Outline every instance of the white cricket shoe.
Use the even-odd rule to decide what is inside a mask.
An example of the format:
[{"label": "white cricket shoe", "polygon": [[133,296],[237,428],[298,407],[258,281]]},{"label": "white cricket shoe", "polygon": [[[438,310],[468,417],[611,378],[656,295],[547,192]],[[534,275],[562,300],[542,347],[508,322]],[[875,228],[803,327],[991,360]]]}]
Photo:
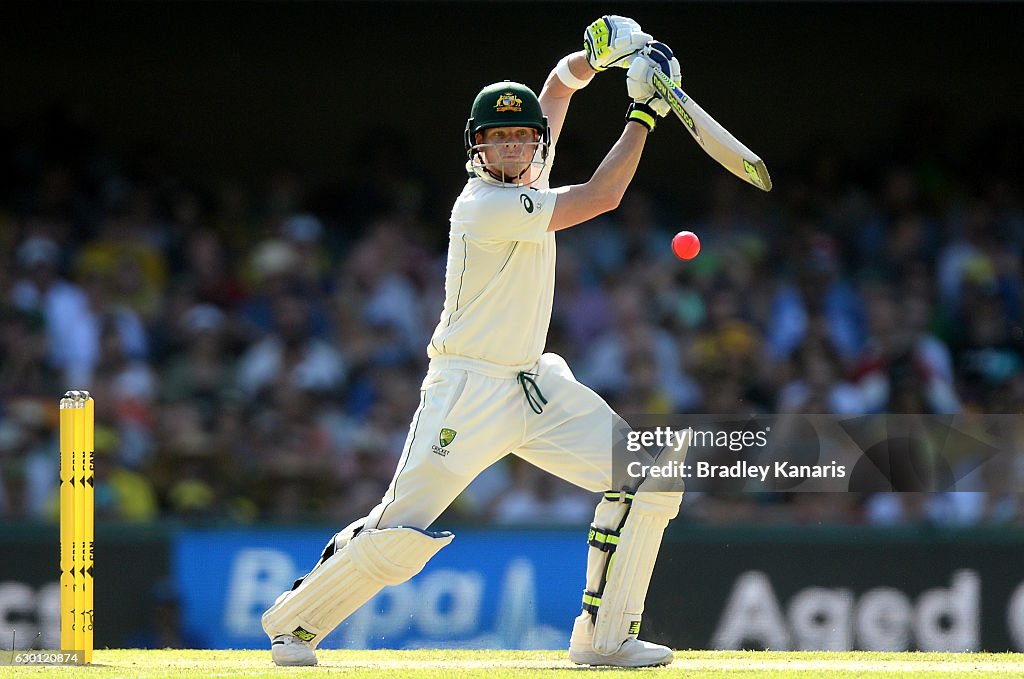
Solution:
[{"label": "white cricket shoe", "polygon": [[673,651],[665,646],[628,637],[615,653],[608,655],[598,654],[593,647],[594,626],[589,613],[584,613],[575,620],[569,648],[569,658],[574,664],[595,666],[640,667],[667,665],[673,662]]},{"label": "white cricket shoe", "polygon": [[301,640],[291,635],[277,635],[272,641],[272,659],[277,666],[312,666],[317,665],[317,658],[314,650],[309,643]]}]

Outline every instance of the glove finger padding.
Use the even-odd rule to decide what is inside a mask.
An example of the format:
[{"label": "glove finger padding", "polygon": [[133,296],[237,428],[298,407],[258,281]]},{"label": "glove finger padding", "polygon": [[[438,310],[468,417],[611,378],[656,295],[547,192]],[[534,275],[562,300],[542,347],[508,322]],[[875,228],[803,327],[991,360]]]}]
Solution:
[{"label": "glove finger padding", "polygon": [[677,85],[681,79],[681,72],[679,63],[668,46],[658,42],[652,42],[639,52],[632,60],[627,73],[627,94],[636,101],[647,104],[661,117],[666,117],[671,110],[670,104],[659,97],[652,82],[654,68],[659,68]]},{"label": "glove finger padding", "polygon": [[653,41],[644,47],[641,53],[645,54],[657,64],[665,74],[669,76],[673,83],[679,84],[681,81],[681,70],[679,62],[674,56],[674,52],[665,44],[657,41]]},{"label": "glove finger padding", "polygon": [[626,75],[626,81],[627,93],[633,100],[646,102],[657,94],[652,82],[652,73],[655,63],[648,57],[639,55],[632,60]]},{"label": "glove finger padding", "polygon": [[639,54],[633,60],[627,72],[627,93],[634,101],[648,105],[659,117],[665,117],[671,110],[669,104],[659,97],[652,83],[652,73],[656,66],[655,62],[648,57]]},{"label": "glove finger padding", "polygon": [[591,24],[584,30],[584,47],[588,62],[595,71],[602,71],[612,67],[628,68],[632,55],[642,48],[653,39],[651,35],[643,32],[637,22],[632,19],[616,15],[605,15]]}]

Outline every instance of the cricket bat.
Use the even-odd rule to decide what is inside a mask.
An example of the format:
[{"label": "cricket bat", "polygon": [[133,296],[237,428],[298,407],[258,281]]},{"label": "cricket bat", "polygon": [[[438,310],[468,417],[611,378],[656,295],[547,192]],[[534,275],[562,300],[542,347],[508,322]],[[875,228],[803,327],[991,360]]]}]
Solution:
[{"label": "cricket bat", "polygon": [[706,112],[666,75],[658,68],[653,68],[653,84],[659,95],[669,103],[674,113],[684,124],[697,143],[715,160],[739,178],[767,192],[772,188],[771,178],[763,161]]}]

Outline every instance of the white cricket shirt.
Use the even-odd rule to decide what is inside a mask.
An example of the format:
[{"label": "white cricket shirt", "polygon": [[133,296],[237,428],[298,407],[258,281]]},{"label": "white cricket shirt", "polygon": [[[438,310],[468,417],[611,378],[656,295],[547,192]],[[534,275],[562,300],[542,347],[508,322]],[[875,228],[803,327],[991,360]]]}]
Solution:
[{"label": "white cricket shirt", "polygon": [[548,176],[553,160],[552,148],[546,169],[539,180],[529,187],[495,186],[474,177],[469,180],[452,208],[443,311],[428,348],[428,357],[457,356],[483,360],[517,369],[525,369],[533,365],[543,352],[551,316],[554,286],[556,253],[554,232],[547,232],[557,195],[548,188]]}]

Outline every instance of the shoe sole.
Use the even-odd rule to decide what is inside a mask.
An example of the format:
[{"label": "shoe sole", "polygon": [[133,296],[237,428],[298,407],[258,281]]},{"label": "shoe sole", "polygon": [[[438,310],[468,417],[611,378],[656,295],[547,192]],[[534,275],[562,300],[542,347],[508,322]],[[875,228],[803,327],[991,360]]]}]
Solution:
[{"label": "shoe sole", "polygon": [[660,660],[629,662],[624,659],[619,659],[614,656],[605,656],[595,655],[586,659],[579,658],[575,658],[570,654],[569,660],[577,665],[592,666],[627,667],[633,668],[662,666],[672,664],[674,657],[669,657]]},{"label": "shoe sole", "polygon": [[318,660],[313,652],[299,656],[292,654],[291,657],[276,657],[272,649],[272,659],[275,665],[280,666],[317,666]]},{"label": "shoe sole", "polygon": [[276,666],[286,666],[290,667],[301,666],[315,666],[319,663],[315,662],[311,662],[295,661],[296,662],[279,661],[275,660],[274,662]]}]

